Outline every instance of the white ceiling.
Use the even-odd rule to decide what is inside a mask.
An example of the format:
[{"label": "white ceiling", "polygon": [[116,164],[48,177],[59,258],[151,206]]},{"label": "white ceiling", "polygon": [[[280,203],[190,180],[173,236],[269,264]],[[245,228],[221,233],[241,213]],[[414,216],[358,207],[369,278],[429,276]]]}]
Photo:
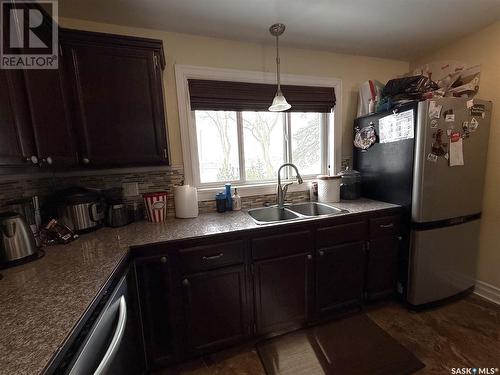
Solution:
[{"label": "white ceiling", "polygon": [[59,0],[59,16],[139,27],[266,43],[274,43],[267,29],[272,23],[281,22],[286,24],[287,29],[282,39],[282,44],[294,47],[329,50],[337,52],[403,59],[411,59],[462,36],[486,26],[500,19],[500,0]]}]

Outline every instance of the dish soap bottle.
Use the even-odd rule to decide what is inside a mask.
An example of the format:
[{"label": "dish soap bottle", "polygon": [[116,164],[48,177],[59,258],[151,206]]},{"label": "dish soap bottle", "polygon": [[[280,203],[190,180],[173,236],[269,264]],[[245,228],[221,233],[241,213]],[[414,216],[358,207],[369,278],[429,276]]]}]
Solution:
[{"label": "dish soap bottle", "polygon": [[230,211],[233,209],[232,206],[231,186],[231,184],[230,183],[226,183],[225,186],[226,205],[226,211]]},{"label": "dish soap bottle", "polygon": [[234,193],[232,197],[232,208],[234,211],[238,211],[241,210],[242,207],[241,198],[238,193],[236,187],[234,190]]}]

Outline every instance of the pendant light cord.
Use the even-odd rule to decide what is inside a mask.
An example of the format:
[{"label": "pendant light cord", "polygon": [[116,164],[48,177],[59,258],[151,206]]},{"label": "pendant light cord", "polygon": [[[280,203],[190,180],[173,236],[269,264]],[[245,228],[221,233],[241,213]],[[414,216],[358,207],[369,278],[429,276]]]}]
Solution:
[{"label": "pendant light cord", "polygon": [[280,66],[279,47],[279,41],[278,43],[279,37],[280,36],[276,35],[276,48],[277,52],[276,56],[277,74],[277,93],[281,93],[280,80]]}]

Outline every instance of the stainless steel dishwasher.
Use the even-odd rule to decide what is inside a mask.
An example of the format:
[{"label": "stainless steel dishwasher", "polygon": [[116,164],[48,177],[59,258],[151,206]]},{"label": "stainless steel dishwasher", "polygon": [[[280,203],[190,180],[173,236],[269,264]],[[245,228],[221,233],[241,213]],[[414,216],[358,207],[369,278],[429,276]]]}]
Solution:
[{"label": "stainless steel dishwasher", "polygon": [[125,276],[119,281],[113,293],[94,323],[91,328],[86,338],[81,345],[72,362],[69,367],[67,374],[74,375],[83,375],[92,374],[96,375],[113,374],[128,374],[131,369],[127,370],[127,363],[131,360],[127,357],[129,352],[126,347],[127,315],[127,280]]}]

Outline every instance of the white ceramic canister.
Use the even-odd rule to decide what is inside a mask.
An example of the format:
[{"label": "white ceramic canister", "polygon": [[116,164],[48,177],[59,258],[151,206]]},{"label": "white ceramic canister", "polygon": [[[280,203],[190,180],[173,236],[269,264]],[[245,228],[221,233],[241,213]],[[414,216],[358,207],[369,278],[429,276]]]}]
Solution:
[{"label": "white ceramic canister", "polygon": [[184,185],[180,186],[174,186],[174,193],[175,215],[178,218],[193,218],[198,216],[198,206],[197,189],[188,185]]},{"label": "white ceramic canister", "polygon": [[331,203],[335,203],[340,201],[340,194],[341,176],[335,176],[321,175],[317,176],[318,190],[318,202]]}]

